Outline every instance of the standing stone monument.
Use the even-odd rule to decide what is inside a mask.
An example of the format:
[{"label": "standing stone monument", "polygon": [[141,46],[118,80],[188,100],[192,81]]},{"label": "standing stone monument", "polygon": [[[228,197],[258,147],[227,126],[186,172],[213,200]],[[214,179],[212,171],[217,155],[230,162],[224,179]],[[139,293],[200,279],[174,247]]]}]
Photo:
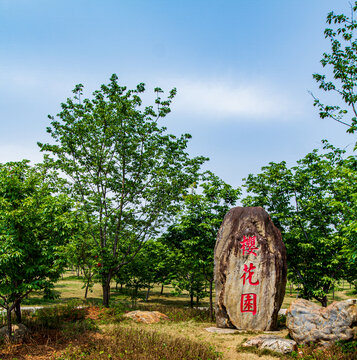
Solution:
[{"label": "standing stone monument", "polygon": [[284,299],[287,273],[286,254],[285,246],[282,241],[281,233],[273,224],[267,212],[262,207],[235,207],[226,214],[217,236],[214,256],[215,268],[216,310],[216,319],[217,327],[224,328],[234,328],[264,331],[276,329],[278,312]]}]

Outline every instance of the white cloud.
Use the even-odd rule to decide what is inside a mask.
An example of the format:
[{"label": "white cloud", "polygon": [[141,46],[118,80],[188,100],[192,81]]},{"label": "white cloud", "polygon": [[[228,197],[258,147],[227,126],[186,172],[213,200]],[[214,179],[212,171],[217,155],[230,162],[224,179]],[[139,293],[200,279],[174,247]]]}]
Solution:
[{"label": "white cloud", "polygon": [[[297,97],[292,88],[271,80],[249,79],[234,81],[226,77],[218,78],[200,78],[190,77],[184,78],[169,74],[164,78],[160,75],[156,75],[152,73],[143,73],[139,79],[147,84],[147,93],[142,97],[152,103],[154,95],[152,91],[155,86],[160,86],[165,89],[178,88],[178,93],[172,104],[173,113],[196,119],[199,122],[210,122],[219,123],[228,121],[237,123],[249,120],[255,123],[292,121],[294,117],[306,112],[303,96],[307,97],[305,91]],[[72,95],[71,90],[77,82],[83,82],[85,89],[85,96],[90,96],[93,90],[99,88],[99,84],[109,81],[109,77],[101,73],[92,74],[84,72],[80,74],[74,74],[69,71],[65,73],[47,70],[27,69],[29,71],[16,71],[10,68],[0,72],[0,92],[6,89],[7,97],[19,97],[24,101],[27,97],[29,102],[33,99],[37,102],[42,98],[48,103],[58,104],[67,97]],[[135,86],[137,74],[130,76],[125,79],[119,79],[125,84],[129,81],[129,88]]]},{"label": "white cloud", "polygon": [[175,113],[179,112],[199,118],[203,121],[220,121],[227,120],[236,122],[250,120],[256,122],[263,122],[268,121],[280,122],[297,115],[299,107],[293,99],[295,98],[282,90],[277,90],[276,86],[259,81],[236,84],[221,80],[210,80],[181,79],[169,81],[178,89],[178,93],[173,103],[172,108]]}]

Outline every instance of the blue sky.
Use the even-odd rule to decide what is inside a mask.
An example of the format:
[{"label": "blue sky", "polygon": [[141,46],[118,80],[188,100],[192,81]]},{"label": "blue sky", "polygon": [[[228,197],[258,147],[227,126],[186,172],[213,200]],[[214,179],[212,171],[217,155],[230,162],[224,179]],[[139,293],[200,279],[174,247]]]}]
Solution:
[{"label": "blue sky", "polygon": [[329,51],[329,42],[324,39],[325,19],[328,12],[349,13],[348,0],[228,0],[224,1],[148,0],[0,0],[0,162],[13,161],[27,158],[35,162],[42,159],[35,142],[48,140],[45,129],[48,124],[47,114],[58,114],[62,102],[70,95],[75,84],[83,83],[86,97],[103,83],[108,82],[111,74],[116,73],[123,85],[133,87],[140,82],[146,83],[148,92],[147,101],[153,97],[152,89],[158,85],[167,91],[176,86],[179,92],[165,123],[171,133],[192,133],[189,151],[192,155],[206,155],[212,160],[205,166],[234,186],[241,185],[241,179],[251,173],[256,173],[271,161],[287,161],[289,166],[314,148],[321,147],[320,140],[326,138],[335,145],[343,147],[353,143],[354,137],[346,134],[343,126],[332,121],[320,119],[308,90],[323,98],[312,78],[312,73],[323,71],[319,62],[324,51]]}]

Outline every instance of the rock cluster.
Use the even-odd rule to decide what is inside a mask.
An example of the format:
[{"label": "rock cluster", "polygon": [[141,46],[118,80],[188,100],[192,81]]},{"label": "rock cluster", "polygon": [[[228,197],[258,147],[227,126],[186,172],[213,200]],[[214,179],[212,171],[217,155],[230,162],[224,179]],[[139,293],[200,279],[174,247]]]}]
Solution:
[{"label": "rock cluster", "polygon": [[[16,324],[12,325],[12,333],[15,341],[21,341],[28,335],[29,331],[27,327],[25,325],[21,324]],[[0,338],[4,337],[8,335],[8,328],[9,327],[5,326],[1,328],[0,329]]]},{"label": "rock cluster", "polygon": [[137,322],[145,323],[147,324],[151,324],[159,322],[161,320],[170,320],[166,315],[161,313],[157,311],[142,311],[136,310],[138,311],[134,311],[124,314],[124,317],[130,318]]},{"label": "rock cluster", "polygon": [[353,327],[357,322],[357,300],[347,300],[338,302],[334,302],[326,308],[317,305],[309,301],[301,299],[297,299],[292,303],[287,311],[287,317],[286,324],[289,330],[290,336],[299,344],[306,344],[311,342],[325,346],[333,343],[339,340],[350,340],[354,335],[354,331]]},{"label": "rock cluster", "polygon": [[268,214],[260,207],[237,207],[230,210],[225,217],[218,233],[215,249],[215,274],[216,296],[216,326],[223,328],[236,328],[263,331],[276,329],[278,313],[285,294],[286,276],[287,272],[286,253],[280,232],[273,224]]},{"label": "rock cluster", "polygon": [[282,338],[278,336],[274,335],[260,335],[246,341],[242,346],[247,347],[257,347],[261,349],[267,349],[284,354],[290,353],[295,350],[296,350],[297,346],[296,342],[293,340]]}]

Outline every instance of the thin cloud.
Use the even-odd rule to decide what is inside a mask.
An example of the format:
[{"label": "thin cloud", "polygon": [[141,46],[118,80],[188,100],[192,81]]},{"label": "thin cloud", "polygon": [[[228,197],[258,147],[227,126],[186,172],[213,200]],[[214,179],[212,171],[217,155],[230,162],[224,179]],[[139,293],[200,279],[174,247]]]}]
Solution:
[{"label": "thin cloud", "polygon": [[277,90],[274,86],[261,83],[250,83],[232,84],[228,82],[208,80],[180,80],[176,81],[170,81],[178,90],[177,96],[173,103],[172,107],[176,114],[178,112],[201,118],[202,120],[221,121],[227,119],[236,122],[250,120],[256,122],[274,121],[279,122],[285,121],[289,118],[298,114],[298,106],[291,96],[282,91]]}]

